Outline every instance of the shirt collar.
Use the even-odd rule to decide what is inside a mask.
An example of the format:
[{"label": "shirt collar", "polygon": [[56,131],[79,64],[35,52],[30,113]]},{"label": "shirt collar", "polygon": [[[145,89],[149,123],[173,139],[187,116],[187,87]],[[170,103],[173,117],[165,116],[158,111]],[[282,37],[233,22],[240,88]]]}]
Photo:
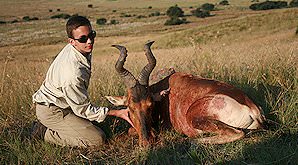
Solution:
[{"label": "shirt collar", "polygon": [[73,50],[75,55],[79,60],[81,62],[85,65],[89,67],[90,69],[91,67],[91,63],[92,53],[89,54],[85,56],[74,47],[70,44],[68,45],[70,45],[72,50]]}]

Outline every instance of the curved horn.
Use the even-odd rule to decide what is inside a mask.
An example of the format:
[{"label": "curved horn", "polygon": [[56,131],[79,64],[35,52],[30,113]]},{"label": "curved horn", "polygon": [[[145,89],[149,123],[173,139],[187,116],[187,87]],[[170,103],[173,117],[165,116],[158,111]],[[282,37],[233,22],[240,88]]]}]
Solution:
[{"label": "curved horn", "polygon": [[126,60],[127,55],[127,51],[125,47],[123,46],[117,45],[113,45],[111,46],[116,48],[120,51],[120,55],[116,63],[115,68],[116,70],[124,81],[124,84],[129,88],[131,88],[135,86],[137,81],[133,75],[127,70],[123,67],[124,64]]},{"label": "curved horn", "polygon": [[148,86],[149,84],[149,77],[151,73],[156,65],[156,60],[150,48],[151,46],[154,42],[155,41],[150,41],[146,43],[144,47],[145,54],[147,58],[148,62],[148,63],[142,70],[139,76],[138,77],[139,83],[142,85]]}]

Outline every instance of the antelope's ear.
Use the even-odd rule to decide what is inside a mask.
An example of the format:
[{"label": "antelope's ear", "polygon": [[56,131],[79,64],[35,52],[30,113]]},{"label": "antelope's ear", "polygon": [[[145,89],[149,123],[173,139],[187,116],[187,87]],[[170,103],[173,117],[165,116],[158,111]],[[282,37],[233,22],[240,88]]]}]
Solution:
[{"label": "antelope's ear", "polygon": [[116,106],[126,106],[127,104],[127,97],[125,96],[105,96],[108,100],[109,102]]}]

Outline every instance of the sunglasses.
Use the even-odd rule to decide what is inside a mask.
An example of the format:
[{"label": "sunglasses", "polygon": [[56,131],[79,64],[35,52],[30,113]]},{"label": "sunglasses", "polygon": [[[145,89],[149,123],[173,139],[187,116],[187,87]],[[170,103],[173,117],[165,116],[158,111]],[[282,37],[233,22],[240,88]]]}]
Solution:
[{"label": "sunglasses", "polygon": [[91,40],[95,40],[94,39],[96,36],[96,31],[92,30],[87,36],[85,35],[82,36],[78,39],[72,38],[75,40],[76,40],[81,43],[86,43],[88,40],[89,37]]}]

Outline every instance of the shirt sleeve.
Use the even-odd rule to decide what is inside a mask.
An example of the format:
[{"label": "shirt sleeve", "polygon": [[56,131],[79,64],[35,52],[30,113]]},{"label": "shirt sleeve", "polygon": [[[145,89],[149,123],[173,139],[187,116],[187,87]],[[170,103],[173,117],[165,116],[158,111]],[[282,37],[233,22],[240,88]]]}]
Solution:
[{"label": "shirt sleeve", "polygon": [[106,107],[101,107],[93,106],[90,102],[89,96],[86,88],[82,81],[81,83],[71,84],[68,85],[64,87],[63,88],[62,90],[65,96],[66,101],[70,106],[70,107],[77,116],[93,121],[101,122],[106,118],[108,110],[110,110]]}]

